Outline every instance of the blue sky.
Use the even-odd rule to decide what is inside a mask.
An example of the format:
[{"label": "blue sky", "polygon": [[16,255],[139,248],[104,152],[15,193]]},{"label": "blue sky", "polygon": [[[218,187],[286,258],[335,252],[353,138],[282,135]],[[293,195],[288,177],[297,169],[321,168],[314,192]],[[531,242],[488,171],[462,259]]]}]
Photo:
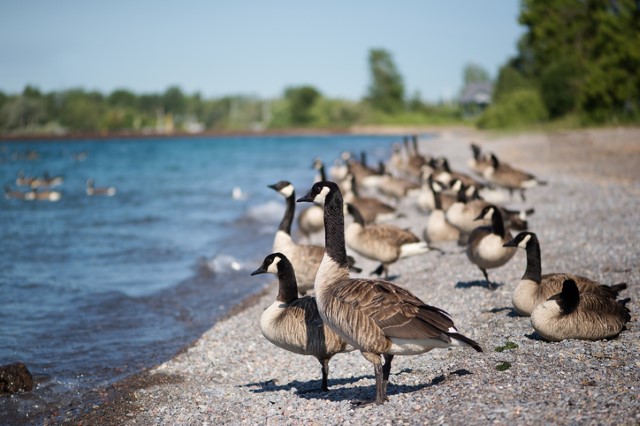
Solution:
[{"label": "blue sky", "polygon": [[0,91],[17,94],[29,83],[44,91],[61,90],[76,87],[108,93],[117,88],[125,88],[138,93],[161,92],[171,85],[177,85],[187,93],[200,92],[206,98],[237,94],[254,95],[264,98],[279,97],[287,86],[312,85],[328,97],[358,100],[366,94],[370,79],[367,57],[371,47],[389,50],[404,80],[407,96],[419,92],[424,100],[434,101],[457,94],[461,88],[464,65],[474,63],[484,67],[494,78],[501,64],[516,53],[516,42],[524,30],[517,22],[520,2],[516,0],[398,0],[394,1],[328,0],[311,2],[302,0],[166,1],[135,0],[99,2],[71,0],[22,0],[0,3]]}]

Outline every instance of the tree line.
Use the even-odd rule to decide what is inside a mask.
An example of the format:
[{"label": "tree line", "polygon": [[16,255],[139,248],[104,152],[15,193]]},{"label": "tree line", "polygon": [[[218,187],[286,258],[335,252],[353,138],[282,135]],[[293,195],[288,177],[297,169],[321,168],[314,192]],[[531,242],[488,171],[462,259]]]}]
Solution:
[{"label": "tree line", "polygon": [[508,127],[551,121],[578,126],[609,124],[640,124],[640,3],[636,0],[558,0],[554,1],[522,0],[519,21],[526,29],[518,44],[518,54],[501,67],[496,80],[492,104],[478,120],[479,127],[495,128]]},{"label": "tree line", "polygon": [[[0,91],[0,134],[129,133],[161,133],[215,131],[239,131],[296,128],[346,128],[357,125],[421,125],[472,122],[483,128],[509,128],[556,122],[570,126],[584,126],[596,124],[640,124],[640,3],[636,0],[559,0],[555,1],[523,0],[518,20],[526,29],[518,44],[518,53],[501,67],[493,84],[492,100],[488,108],[474,109],[471,118],[455,103],[430,103],[422,100],[419,92],[410,95],[406,91],[404,80],[389,51],[378,48],[369,50],[368,60],[370,83],[365,97],[357,101],[328,98],[312,85],[286,87],[278,99],[261,99],[255,96],[238,95],[206,100],[198,93],[186,94],[176,85],[159,94],[136,94],[122,88],[107,94],[79,89],[43,93],[35,86],[26,86],[21,94],[9,95]],[[465,86],[477,81],[490,82],[489,73],[476,65],[468,64],[463,71]]]},{"label": "tree line", "polygon": [[369,56],[371,83],[367,96],[359,101],[328,98],[312,85],[286,87],[279,99],[261,99],[255,96],[238,95],[206,100],[199,93],[191,94],[184,93],[179,86],[168,87],[162,94],[136,94],[128,90],[118,89],[106,95],[99,92],[76,89],[43,93],[35,86],[27,86],[19,95],[8,95],[0,92],[0,131],[5,134],[39,134],[90,133],[94,134],[199,132],[204,131],[239,131],[296,128],[344,128],[365,124],[420,124],[458,121],[461,115],[455,106],[428,103],[421,100],[419,93],[407,100],[402,76],[396,67],[390,52],[383,49],[371,49]]}]

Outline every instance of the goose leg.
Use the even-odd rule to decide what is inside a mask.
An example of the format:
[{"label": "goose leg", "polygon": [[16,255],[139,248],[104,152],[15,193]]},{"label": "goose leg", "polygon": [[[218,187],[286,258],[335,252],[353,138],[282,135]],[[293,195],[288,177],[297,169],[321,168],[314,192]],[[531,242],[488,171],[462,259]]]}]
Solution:
[{"label": "goose leg", "polygon": [[386,392],[390,373],[391,369],[391,363],[393,359],[394,355],[392,354],[385,354],[383,355],[385,362],[382,368],[383,380],[384,393],[386,397]]},{"label": "goose leg", "polygon": [[321,361],[322,367],[322,381],[321,390],[325,392],[329,391],[328,390],[328,382],[329,364],[329,360],[330,359],[326,358]]},{"label": "goose leg", "polygon": [[[374,403],[377,405],[383,404],[386,400],[386,390],[383,384],[383,367],[380,359],[380,355],[369,352],[362,352],[363,356],[374,365],[374,369],[376,384],[376,394],[374,400],[355,400],[350,403],[356,408],[359,408]],[[389,370],[390,368],[390,362],[389,364]]]},{"label": "goose leg", "polygon": [[525,191],[524,189],[521,189],[520,192],[521,199],[524,203],[525,200],[526,202]]},{"label": "goose leg", "polygon": [[370,273],[370,275],[372,275],[377,274],[375,275],[381,276],[386,270],[385,266],[382,262],[375,270]]}]

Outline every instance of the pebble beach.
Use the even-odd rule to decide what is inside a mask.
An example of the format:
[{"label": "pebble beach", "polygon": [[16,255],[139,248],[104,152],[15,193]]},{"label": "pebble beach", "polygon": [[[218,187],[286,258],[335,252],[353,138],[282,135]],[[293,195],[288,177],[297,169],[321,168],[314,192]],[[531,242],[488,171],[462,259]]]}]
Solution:
[{"label": "pebble beach", "polygon": [[[528,189],[526,201],[505,194],[505,206],[535,208],[528,227],[539,236],[542,256],[542,272],[568,272],[589,277],[606,284],[629,283],[621,298],[630,298],[631,321],[616,339],[597,341],[567,340],[555,343],[543,341],[534,331],[528,318],[515,315],[511,302],[512,292],[525,271],[526,255],[521,249],[505,266],[488,271],[490,279],[498,284],[497,290],[489,290],[480,270],[469,262],[462,247],[453,242],[436,245],[442,250],[400,260],[389,268],[394,283],[408,289],[427,303],[450,313],[459,331],[482,345],[483,354],[466,347],[439,349],[417,356],[395,357],[388,387],[388,403],[353,409],[351,400],[372,398],[375,388],[373,368],[358,351],[336,355],[330,362],[329,392],[320,392],[320,365],[315,358],[293,354],[271,344],[262,335],[258,324],[263,310],[275,300],[277,281],[240,305],[172,359],[101,391],[101,403],[90,406],[74,407],[47,420],[47,424],[163,425],[348,424],[360,425],[411,424],[574,424],[627,425],[640,424],[640,165],[640,129],[617,129],[497,135],[462,129],[440,130],[434,139],[419,140],[421,153],[446,156],[452,168],[467,173],[471,142],[548,182],[546,186]],[[400,202],[405,216],[392,222],[421,236],[428,217],[410,199]],[[354,255],[365,276],[378,264]],[[309,188],[297,189],[303,195]]]}]

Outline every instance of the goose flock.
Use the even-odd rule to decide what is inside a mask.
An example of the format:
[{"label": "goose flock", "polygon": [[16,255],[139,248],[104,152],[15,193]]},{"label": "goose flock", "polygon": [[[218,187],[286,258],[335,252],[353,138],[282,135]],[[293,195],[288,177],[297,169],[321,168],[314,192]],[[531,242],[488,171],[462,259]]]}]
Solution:
[{"label": "goose flock", "polygon": [[[38,200],[43,201],[58,202],[62,197],[62,192],[55,188],[61,186],[64,182],[63,176],[51,176],[45,171],[42,176],[26,176],[23,171],[19,171],[16,178],[15,183],[17,187],[27,187],[27,190],[13,189],[8,183],[4,187],[4,194],[6,199],[10,199],[28,201]],[[93,179],[86,179],[86,196],[96,196],[111,197],[116,194],[116,188],[112,186],[104,187],[95,187]]]},{"label": "goose flock", "polygon": [[[356,406],[385,403],[392,361],[395,355],[417,355],[439,348],[463,346],[482,353],[481,344],[459,331],[447,310],[427,304],[388,275],[389,266],[408,256],[433,256],[434,245],[448,240],[464,248],[469,262],[480,269],[490,291],[498,286],[489,279],[487,270],[504,266],[514,255],[519,247],[527,251],[526,271],[512,293],[513,311],[521,316],[530,316],[532,329],[544,340],[557,341],[568,339],[602,340],[616,337],[631,319],[627,299],[618,299],[619,293],[628,288],[626,283],[606,285],[573,273],[542,273],[539,241],[535,233],[528,230],[528,217],[536,211],[532,207],[515,211],[500,203],[517,191],[522,201],[526,201],[525,191],[547,184],[534,175],[500,160],[495,153],[484,153],[479,145],[472,144],[468,167],[477,177],[453,170],[447,158],[431,156],[420,152],[417,135],[392,145],[392,156],[375,168],[367,166],[365,154],[343,153],[328,173],[320,160],[316,159],[313,166],[321,175],[298,201],[312,204],[299,215],[298,224],[304,240],[317,233],[324,233],[324,246],[296,243],[291,233],[296,201],[293,185],[285,180],[269,186],[286,199],[285,215],[274,237],[273,251],[253,274],[272,273],[278,276],[279,288],[276,300],[261,316],[260,328],[266,340],[293,353],[315,356],[322,366],[322,391],[328,391],[329,360],[337,354],[357,350],[374,367],[375,395],[371,400],[351,402]],[[395,223],[408,207],[425,213],[423,238]],[[379,262],[380,266],[368,274],[357,267],[358,258]],[[301,217],[313,210],[313,219]],[[370,278],[375,274],[384,278]]]}]

